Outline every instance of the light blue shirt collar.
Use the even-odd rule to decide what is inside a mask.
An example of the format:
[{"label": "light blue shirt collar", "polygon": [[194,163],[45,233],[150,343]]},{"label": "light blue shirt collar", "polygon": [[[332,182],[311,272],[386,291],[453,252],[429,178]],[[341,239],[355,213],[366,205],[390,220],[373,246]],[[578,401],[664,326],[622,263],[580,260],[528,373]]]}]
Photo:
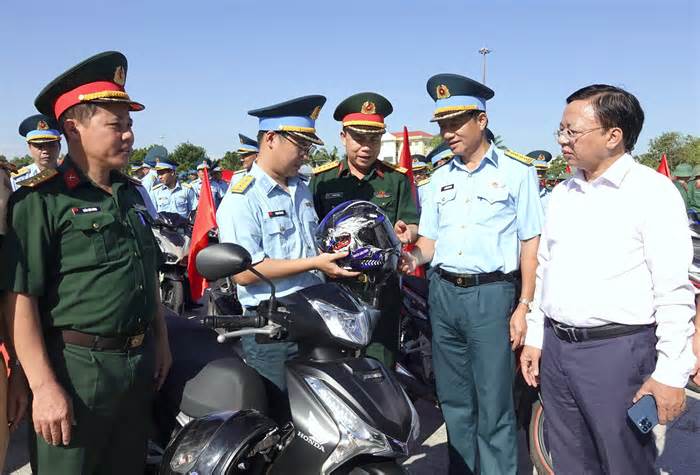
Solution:
[{"label": "light blue shirt collar", "polygon": [[[258,166],[257,162],[255,162],[252,167],[249,173],[256,179],[257,186],[260,186],[265,193],[269,196],[276,187],[279,187],[281,191],[284,191],[275,180],[270,177],[263,169]],[[291,191],[295,189],[298,183],[299,178],[295,176],[287,179],[287,185]]]},{"label": "light blue shirt collar", "polygon": [[450,166],[459,168],[469,173],[473,173],[483,168],[485,160],[491,163],[494,167],[498,168],[499,157],[495,147],[491,144],[484,155],[478,167],[473,170],[468,170],[468,169],[462,160],[460,156],[455,156],[450,162]]}]

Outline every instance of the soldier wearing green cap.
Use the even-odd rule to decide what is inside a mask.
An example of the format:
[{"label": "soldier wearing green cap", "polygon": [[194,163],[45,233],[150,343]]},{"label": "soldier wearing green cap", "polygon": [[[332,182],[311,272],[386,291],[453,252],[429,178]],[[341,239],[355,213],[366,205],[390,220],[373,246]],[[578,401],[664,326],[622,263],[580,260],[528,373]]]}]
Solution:
[{"label": "soldier wearing green cap", "polygon": [[700,163],[693,166],[692,177],[688,182],[688,194],[690,207],[695,211],[700,211]]},{"label": "soldier wearing green cap", "polygon": [[[411,185],[406,174],[406,169],[378,160],[382,135],[386,132],[384,119],[394,111],[391,103],[383,96],[369,91],[350,96],[339,104],[334,113],[334,119],[342,123],[340,137],[346,149],[347,158],[316,167],[310,185],[314,198],[314,203],[318,216],[322,218],[337,205],[348,200],[363,200],[373,202],[383,209],[391,221],[400,240],[405,243],[414,242],[417,238],[418,213],[411,191]],[[373,337],[373,341],[366,350],[366,354],[381,361],[389,368],[393,367],[398,349],[400,296],[398,278],[388,280],[380,305],[382,315]],[[363,275],[351,284],[358,292],[365,292],[371,284]]]},{"label": "soldier wearing green cap", "polygon": [[58,120],[68,142],[68,154],[57,170],[47,169],[27,181],[22,188],[12,195],[8,214],[9,230],[2,249],[3,272],[0,276],[0,287],[7,292],[8,313],[15,347],[33,394],[32,415],[34,432],[30,449],[33,474],[143,473],[149,431],[150,409],[153,392],[162,385],[171,363],[167,332],[160,304],[157,275],[160,254],[147,220],[147,210],[136,180],[118,171],[127,165],[134,141],[130,112],[145,108],[130,98],[124,89],[127,69],[127,58],[119,52],[105,52],[94,56],[66,71],[42,90],[34,103],[39,111]]},{"label": "soldier wearing green cap", "polygon": [[686,207],[686,209],[690,208],[692,205],[691,197],[692,189],[689,189],[689,183],[692,183],[694,177],[693,172],[693,166],[687,163],[681,163],[673,170],[674,183],[682,197]]}]

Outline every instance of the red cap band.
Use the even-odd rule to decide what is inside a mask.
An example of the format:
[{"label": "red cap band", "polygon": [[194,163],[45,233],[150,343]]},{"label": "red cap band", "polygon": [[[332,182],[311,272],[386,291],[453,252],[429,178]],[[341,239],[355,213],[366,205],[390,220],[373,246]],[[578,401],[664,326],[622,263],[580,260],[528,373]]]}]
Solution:
[{"label": "red cap band", "polygon": [[87,95],[111,91],[124,93],[124,88],[110,81],[98,81],[88,84],[82,85],[61,95],[56,101],[54,108],[55,118],[58,119],[65,110],[82,102],[91,102],[83,97]]},{"label": "red cap band", "polygon": [[377,114],[372,114],[352,113],[345,116],[342,121],[343,124],[356,125],[376,125],[382,127],[384,126],[384,116]]}]

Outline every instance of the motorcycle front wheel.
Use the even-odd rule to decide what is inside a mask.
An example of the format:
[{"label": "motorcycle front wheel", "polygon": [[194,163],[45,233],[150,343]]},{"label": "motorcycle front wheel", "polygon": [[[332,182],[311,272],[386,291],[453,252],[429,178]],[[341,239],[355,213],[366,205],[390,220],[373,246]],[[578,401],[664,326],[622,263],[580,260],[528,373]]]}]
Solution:
[{"label": "motorcycle front wheel", "polygon": [[184,306],[184,289],[183,282],[172,280],[166,278],[162,280],[160,285],[161,295],[161,300],[164,305],[172,310],[180,316],[183,314]]},{"label": "motorcycle front wheel", "polygon": [[528,432],[529,432],[530,459],[538,474],[541,475],[554,475],[551,454],[548,448],[544,422],[545,416],[544,409],[540,400],[533,402],[531,419]]}]

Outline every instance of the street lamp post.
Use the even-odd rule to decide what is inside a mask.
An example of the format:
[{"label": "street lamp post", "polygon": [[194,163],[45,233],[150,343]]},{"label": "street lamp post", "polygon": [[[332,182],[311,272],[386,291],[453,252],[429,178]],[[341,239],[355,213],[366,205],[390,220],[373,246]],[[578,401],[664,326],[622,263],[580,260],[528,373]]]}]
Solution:
[{"label": "street lamp post", "polygon": [[483,68],[482,83],[486,85],[486,55],[492,52],[493,51],[486,47],[482,47],[484,48],[479,49],[479,53],[482,54],[483,58]]}]

